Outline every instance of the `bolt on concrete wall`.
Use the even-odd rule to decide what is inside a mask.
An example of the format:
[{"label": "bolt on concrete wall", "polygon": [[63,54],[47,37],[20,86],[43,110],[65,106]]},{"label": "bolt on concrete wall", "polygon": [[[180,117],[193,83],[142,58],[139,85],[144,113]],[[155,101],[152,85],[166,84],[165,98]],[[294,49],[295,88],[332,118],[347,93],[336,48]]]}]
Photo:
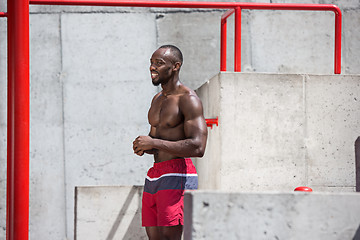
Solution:
[{"label": "bolt on concrete wall", "polygon": [[[215,10],[95,7],[58,6],[30,6],[31,48],[31,136],[30,237],[36,239],[73,239],[73,194],[75,185],[128,185],[141,184],[147,168],[151,165],[152,159],[135,157],[131,152],[131,140],[139,134],[147,134],[148,126],[146,118],[147,110],[153,95],[158,90],[151,85],[148,70],[148,60],[152,52],[161,44],[172,43],[180,46],[184,53],[185,60],[181,75],[183,82],[195,89],[219,71],[219,41],[220,17],[223,11]],[[333,16],[325,13],[297,13],[270,11],[243,11],[242,18],[243,71],[301,72],[332,73]],[[0,239],[5,237],[6,146],[6,19],[0,19],[0,212]],[[321,3],[336,3],[343,11],[343,73],[359,73],[360,66],[359,27],[359,1],[321,1]],[[232,70],[233,20],[233,16],[229,19],[228,66]],[[6,12],[6,1],[0,1],[0,10]],[[288,37],[295,47],[286,46]],[[299,33],[293,29],[295,24],[300,28]],[[324,52],[325,46],[330,46],[330,52]],[[320,3],[315,0],[310,0],[305,3]]]}]

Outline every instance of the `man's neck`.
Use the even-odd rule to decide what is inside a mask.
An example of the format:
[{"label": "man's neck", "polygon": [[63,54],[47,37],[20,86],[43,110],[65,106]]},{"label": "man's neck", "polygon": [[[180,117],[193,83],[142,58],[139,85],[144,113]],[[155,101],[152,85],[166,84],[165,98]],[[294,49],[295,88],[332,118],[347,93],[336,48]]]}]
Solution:
[{"label": "man's neck", "polygon": [[178,88],[181,84],[179,79],[176,75],[174,78],[169,80],[166,84],[162,84],[161,86],[162,88],[162,92],[164,96],[170,95],[175,93]]}]

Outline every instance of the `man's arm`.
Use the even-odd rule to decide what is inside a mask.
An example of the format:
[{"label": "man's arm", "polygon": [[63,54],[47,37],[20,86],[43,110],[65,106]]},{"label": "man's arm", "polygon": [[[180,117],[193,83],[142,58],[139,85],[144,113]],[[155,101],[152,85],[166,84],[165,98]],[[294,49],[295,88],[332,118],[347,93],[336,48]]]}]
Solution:
[{"label": "man's arm", "polygon": [[[155,137],[155,128],[152,126],[151,125],[150,131],[148,136],[152,138],[153,138],[154,135]],[[158,150],[154,148],[153,148],[149,150],[146,150],[142,153],[151,154],[153,154],[151,155],[156,154],[154,153]]]},{"label": "man's arm", "polygon": [[179,106],[184,116],[184,126],[185,140],[171,141],[153,138],[146,136],[139,136],[134,142],[134,150],[136,154],[141,155],[147,150],[156,149],[167,152],[173,155],[181,157],[202,157],[205,151],[207,136],[207,129],[205,120],[203,114],[203,108],[200,100],[197,96],[193,95],[186,95],[181,98],[179,102]]}]

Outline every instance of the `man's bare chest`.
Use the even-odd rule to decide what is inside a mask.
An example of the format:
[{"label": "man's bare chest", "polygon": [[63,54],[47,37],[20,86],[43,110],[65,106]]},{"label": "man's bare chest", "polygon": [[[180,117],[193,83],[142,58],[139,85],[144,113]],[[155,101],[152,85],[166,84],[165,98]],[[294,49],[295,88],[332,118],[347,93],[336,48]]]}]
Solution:
[{"label": "man's bare chest", "polygon": [[183,122],[183,116],[180,110],[179,105],[179,97],[173,96],[163,97],[165,96],[161,96],[154,100],[154,101],[150,108],[148,115],[149,121],[150,124],[154,127],[159,128],[157,127],[166,128],[172,128],[178,125]]}]

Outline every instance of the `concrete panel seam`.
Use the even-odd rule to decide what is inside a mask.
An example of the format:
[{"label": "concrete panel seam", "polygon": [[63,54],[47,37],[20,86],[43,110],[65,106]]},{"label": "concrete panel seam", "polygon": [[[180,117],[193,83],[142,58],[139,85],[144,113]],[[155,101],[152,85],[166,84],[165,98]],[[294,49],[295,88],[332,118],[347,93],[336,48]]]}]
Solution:
[{"label": "concrete panel seam", "polygon": [[[78,186],[77,188],[76,186],[74,191],[75,191],[74,195],[75,197],[74,202],[75,200],[74,207],[74,240],[77,240],[77,223],[76,218],[77,220],[78,204]],[[66,207],[66,198],[65,200],[65,205]],[[66,208],[65,207],[65,212],[66,212]],[[66,219],[65,221],[67,221]]]},{"label": "concrete panel seam", "polygon": [[253,68],[253,54],[252,56],[253,46],[251,37],[252,35],[252,24],[251,26],[249,18],[251,18],[251,13],[249,10],[248,14],[250,15],[246,18],[246,23],[248,26],[248,32],[247,37],[248,45],[249,45],[247,49],[247,57],[250,65],[250,69],[243,69],[246,70],[254,72],[257,70]]},{"label": "concrete panel seam", "polygon": [[303,115],[304,113],[303,120],[303,140],[304,138],[303,145],[303,157],[305,169],[305,184],[307,187],[309,180],[308,167],[309,163],[308,162],[307,143],[306,141],[308,137],[307,130],[308,132],[307,125],[307,97],[306,93],[307,81],[311,79],[310,78],[308,74],[304,74],[302,75],[303,85]]},{"label": "concrete panel seam", "polygon": [[[60,71],[59,78],[61,89],[61,99],[62,97],[61,105],[62,111],[61,109],[62,116],[61,114],[62,120],[62,131],[63,163],[63,171],[64,179],[64,195],[63,193],[64,199],[64,214],[65,218],[64,220],[65,228],[65,232],[66,238],[69,234],[67,226],[68,225],[68,221],[67,206],[68,208],[67,199],[67,187],[66,166],[66,156],[65,125],[65,120],[64,91],[63,70],[63,51],[62,24],[62,15],[60,12],[59,17],[59,28],[60,56]],[[76,226],[74,221],[75,230],[76,230]],[[74,209],[74,210],[76,214],[76,209]],[[76,198],[75,200],[75,205],[76,203]]]},{"label": "concrete panel seam", "polygon": [[[135,10],[132,9],[128,10],[123,10],[128,7],[123,7],[124,9],[118,10],[113,10],[120,7],[114,7],[108,6],[109,10],[103,10],[105,9],[97,10],[89,10],[87,11],[82,9],[82,10],[77,11],[72,10],[56,9],[52,12],[51,10],[34,12],[34,11],[30,12],[30,15],[43,14],[56,14],[60,13],[81,14],[95,14],[99,13],[108,14],[138,14],[155,13],[172,14],[185,13],[189,14],[194,13],[212,13],[217,12],[220,14],[226,10],[220,9],[204,9],[206,10],[198,9],[191,9],[187,10],[177,9],[165,9],[159,8],[159,10],[154,10],[154,8],[144,8],[148,10],[147,11]],[[79,8],[83,8],[85,6],[78,6]]]},{"label": "concrete panel seam", "polygon": [[[186,13],[190,14],[193,13],[208,13],[217,12],[221,13],[226,11],[227,10],[219,9],[203,9],[205,10],[199,9],[191,9],[187,10],[179,9],[165,9],[154,10],[154,8],[150,8],[150,13],[164,13],[169,14]],[[219,18],[220,20],[220,15]]]},{"label": "concrete panel seam", "polygon": [[161,17],[165,17],[162,15],[156,15],[154,20],[155,22],[155,39],[156,37],[155,42],[157,47],[159,44],[159,28],[158,19],[163,18]]}]

